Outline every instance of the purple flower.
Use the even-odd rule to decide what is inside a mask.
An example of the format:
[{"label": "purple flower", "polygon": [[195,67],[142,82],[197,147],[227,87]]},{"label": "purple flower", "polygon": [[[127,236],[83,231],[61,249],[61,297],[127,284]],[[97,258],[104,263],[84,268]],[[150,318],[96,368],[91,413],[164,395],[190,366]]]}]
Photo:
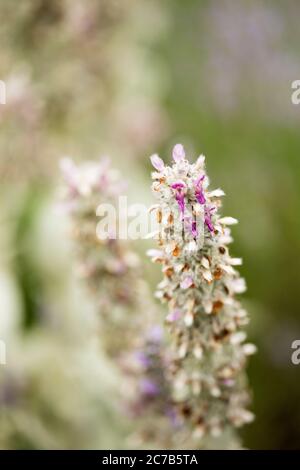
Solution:
[{"label": "purple flower", "polygon": [[149,397],[153,397],[158,395],[160,390],[158,384],[153,381],[147,378],[145,378],[141,380],[140,383],[141,390],[143,394]]},{"label": "purple flower", "polygon": [[186,215],[184,221],[185,219],[185,226],[189,231],[194,238],[198,238],[198,234],[197,223],[195,219],[189,215]]},{"label": "purple flower", "polygon": [[190,276],[187,277],[181,282],[180,287],[183,289],[187,289],[193,285],[194,281],[192,277]]},{"label": "purple flower", "polygon": [[182,314],[180,310],[177,309],[167,315],[166,320],[169,322],[175,322],[179,320]]},{"label": "purple flower", "polygon": [[151,366],[152,362],[150,358],[143,352],[142,351],[138,351],[137,353],[136,351],[136,357],[139,363],[145,368],[147,368]]},{"label": "purple flower", "polygon": [[183,216],[185,209],[185,198],[184,191],[183,191],[186,187],[185,183],[180,181],[179,181],[172,184],[171,187],[173,189],[176,191],[176,200],[179,206],[180,211]]},{"label": "purple flower", "polygon": [[[202,447],[206,445],[206,437],[217,435],[231,427],[240,427],[253,419],[252,414],[246,410],[249,398],[247,389],[242,382],[247,354],[253,352],[253,347],[248,348],[244,341],[246,337],[241,327],[237,333],[231,331],[232,318],[236,318],[236,327],[247,323],[247,315],[234,295],[245,290],[245,284],[233,267],[241,263],[229,257],[227,246],[231,241],[229,225],[237,222],[234,218],[219,216],[220,198],[225,194],[220,189],[209,191],[209,179],[205,172],[204,157],[200,157],[195,164],[190,164],[186,159],[170,166],[166,165],[165,172],[168,188],[157,184],[157,174],[152,175],[154,181],[153,192],[158,200],[157,209],[166,220],[168,212],[179,214],[178,204],[183,215],[180,225],[177,219],[175,225],[173,216],[164,223],[158,244],[164,255],[158,260],[163,262],[163,281],[159,284],[157,296],[163,303],[167,303],[169,311],[166,315],[166,324],[169,336],[162,349],[158,351],[166,374],[156,374],[156,361],[147,372],[147,378],[153,380],[160,388],[159,395],[151,399],[143,395],[144,403],[151,406],[157,403],[160,412],[162,402],[164,414],[170,416],[170,423],[176,424],[177,413],[180,427],[188,439],[195,435],[195,442],[203,443]],[[214,286],[214,281],[220,280],[226,274],[225,286]],[[228,440],[228,447],[234,443]],[[238,322],[245,317],[246,321]],[[175,443],[177,435],[174,431]],[[222,316],[218,315],[222,309]]]},{"label": "purple flower", "polygon": [[203,205],[204,203],[205,205],[206,199],[203,190],[202,183],[205,178],[205,175],[204,175],[200,177],[195,181],[195,195],[198,202]]},{"label": "purple flower", "polygon": [[186,188],[186,184],[182,181],[178,181],[174,183],[171,186],[171,188],[177,190],[181,190],[185,188]]},{"label": "purple flower", "polygon": [[185,205],[184,194],[180,192],[179,191],[176,195],[176,200],[179,206],[180,211],[183,216],[185,209]]},{"label": "purple flower", "polygon": [[185,153],[184,148],[182,144],[176,144],[173,149],[173,153],[172,155],[175,162],[178,163],[183,160],[185,159]]},{"label": "purple flower", "polygon": [[180,421],[178,415],[175,410],[174,407],[170,406],[169,405],[166,409],[166,416],[170,419],[172,427],[177,428],[180,426]]},{"label": "purple flower", "polygon": [[205,207],[205,215],[204,219],[206,226],[207,224],[208,229],[211,233],[214,232],[214,227],[212,223],[211,216],[212,211],[216,210],[215,209],[214,207],[209,208]]}]

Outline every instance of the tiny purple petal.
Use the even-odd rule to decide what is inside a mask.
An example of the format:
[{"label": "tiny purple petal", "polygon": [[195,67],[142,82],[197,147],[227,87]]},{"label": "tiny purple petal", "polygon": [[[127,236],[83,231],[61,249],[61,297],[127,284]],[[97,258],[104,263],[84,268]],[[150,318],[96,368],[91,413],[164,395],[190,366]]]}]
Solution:
[{"label": "tiny purple petal", "polygon": [[171,186],[171,188],[176,190],[181,189],[182,189],[186,188],[186,184],[182,181],[178,181],[174,183]]},{"label": "tiny purple petal", "polygon": [[210,212],[208,213],[211,214],[216,210],[216,207],[214,206],[209,207],[211,208],[206,207],[206,211]]},{"label": "tiny purple petal", "polygon": [[202,188],[198,190],[195,193],[196,198],[198,202],[202,205],[205,204],[206,200],[206,199],[203,192]]},{"label": "tiny purple petal", "polygon": [[192,277],[190,276],[187,277],[181,282],[180,287],[183,289],[187,289],[191,287],[193,285],[194,281]]},{"label": "tiny purple petal", "polygon": [[182,215],[184,214],[185,210],[185,203],[184,194],[180,192],[179,191],[176,195],[176,200],[179,206],[180,211]]},{"label": "tiny purple petal", "polygon": [[203,190],[202,185],[203,180],[205,179],[205,175],[201,175],[195,182],[195,195],[197,200],[201,205],[205,204],[206,200]]},{"label": "tiny purple petal", "polygon": [[183,189],[187,188],[186,187],[186,184],[182,181],[178,181],[170,185],[172,186],[170,187],[176,191],[176,200],[179,206],[180,211],[183,216],[185,209],[185,199]]},{"label": "tiny purple petal", "polygon": [[207,212],[204,218],[205,224],[207,225],[208,229],[210,232],[214,232],[214,227],[212,223],[210,214],[208,213]]},{"label": "tiny purple petal", "polygon": [[173,149],[173,158],[176,163],[178,163],[183,160],[185,159],[185,154],[184,147],[181,145],[183,144],[176,144]]},{"label": "tiny purple petal", "polygon": [[197,238],[198,236],[197,222],[189,215],[186,215],[184,218],[185,226],[190,233],[194,238]]},{"label": "tiny purple petal", "polygon": [[165,166],[163,160],[156,154],[155,154],[150,157],[150,159],[152,164],[154,168],[160,172],[162,172],[164,170]]},{"label": "tiny purple petal", "polygon": [[170,322],[174,322],[179,320],[182,315],[181,311],[177,309],[167,315],[166,320]]},{"label": "tiny purple petal", "polygon": [[207,226],[210,232],[214,232],[214,227],[210,218],[211,217],[205,216],[205,223]]},{"label": "tiny purple petal", "polygon": [[203,176],[198,177],[196,181],[195,182],[196,187],[200,185],[204,180],[205,179],[205,175],[201,175]]},{"label": "tiny purple petal", "polygon": [[205,215],[204,219],[206,226],[207,224],[208,229],[210,232],[214,232],[214,227],[212,223],[211,216],[212,212],[214,212],[216,208],[216,207],[213,206],[209,208],[207,207],[205,207]]}]

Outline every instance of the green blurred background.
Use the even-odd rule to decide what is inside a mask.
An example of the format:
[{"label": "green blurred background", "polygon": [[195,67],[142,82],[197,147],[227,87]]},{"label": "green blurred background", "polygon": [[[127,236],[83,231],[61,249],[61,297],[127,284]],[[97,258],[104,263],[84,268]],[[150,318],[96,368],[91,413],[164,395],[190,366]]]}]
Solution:
[{"label": "green blurred background", "polygon": [[[60,179],[58,161],[63,155],[72,155],[78,162],[109,154],[128,182],[132,201],[151,204],[149,155],[156,152],[168,160],[173,143],[182,142],[193,160],[200,153],[206,154],[208,171],[213,187],[222,187],[226,193],[224,213],[238,218],[240,222],[234,232],[233,254],[244,258],[242,273],[249,285],[244,301],[251,315],[249,338],[258,345],[258,352],[251,360],[249,375],[254,397],[253,407],[257,420],[243,431],[244,443],[248,448],[297,449],[300,442],[300,368],[291,363],[291,342],[300,338],[299,296],[300,222],[299,156],[300,152],[300,108],[291,103],[291,82],[300,78],[299,25],[300,4],[296,0],[270,1],[125,0],[0,0],[0,78],[7,84],[7,104],[0,106],[0,173],[1,177],[0,276],[0,338],[7,342],[8,364],[0,367],[0,448],[95,447],[121,447],[125,423],[110,410],[111,393],[117,381],[117,373],[89,340],[93,325],[93,307],[76,282],[64,221],[54,208]],[[148,265],[147,273],[153,289],[161,274]],[[141,241],[136,248],[143,254],[147,245]]]}]

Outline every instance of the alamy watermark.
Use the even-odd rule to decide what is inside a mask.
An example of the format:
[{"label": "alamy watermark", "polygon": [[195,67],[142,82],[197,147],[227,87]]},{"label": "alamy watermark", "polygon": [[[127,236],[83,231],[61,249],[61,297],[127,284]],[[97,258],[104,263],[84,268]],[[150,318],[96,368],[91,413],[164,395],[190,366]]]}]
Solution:
[{"label": "alamy watermark", "polygon": [[294,350],[291,356],[291,360],[294,365],[299,365],[300,363],[300,340],[294,340],[291,346],[292,349]]},{"label": "alamy watermark", "polygon": [[149,209],[146,205],[140,203],[132,204],[128,204],[127,196],[120,196],[118,199],[118,206],[107,203],[98,205],[96,214],[100,219],[97,225],[97,237],[101,240],[115,239],[126,240],[128,239],[133,240],[153,238],[160,240],[166,240],[168,239],[178,241],[196,239],[199,247],[204,240],[204,213],[200,207],[199,213],[188,212],[184,215],[178,210],[172,210],[166,206],[163,214],[157,206],[153,206]]},{"label": "alamy watermark", "polygon": [[299,105],[300,103],[300,80],[294,80],[291,85],[291,88],[295,91],[293,91],[291,96],[291,100],[294,105]]},{"label": "alamy watermark", "polygon": [[6,104],[6,85],[4,81],[0,80],[0,106],[2,103],[2,105]]}]

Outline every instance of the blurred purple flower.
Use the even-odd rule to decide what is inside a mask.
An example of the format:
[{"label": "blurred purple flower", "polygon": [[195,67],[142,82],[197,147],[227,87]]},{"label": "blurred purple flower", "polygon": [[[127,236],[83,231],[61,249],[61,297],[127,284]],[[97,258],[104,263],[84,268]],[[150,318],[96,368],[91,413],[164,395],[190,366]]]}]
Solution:
[{"label": "blurred purple flower", "polygon": [[154,397],[158,395],[160,391],[160,389],[159,387],[154,381],[147,378],[143,378],[140,383],[141,390],[143,394],[149,397]]}]

